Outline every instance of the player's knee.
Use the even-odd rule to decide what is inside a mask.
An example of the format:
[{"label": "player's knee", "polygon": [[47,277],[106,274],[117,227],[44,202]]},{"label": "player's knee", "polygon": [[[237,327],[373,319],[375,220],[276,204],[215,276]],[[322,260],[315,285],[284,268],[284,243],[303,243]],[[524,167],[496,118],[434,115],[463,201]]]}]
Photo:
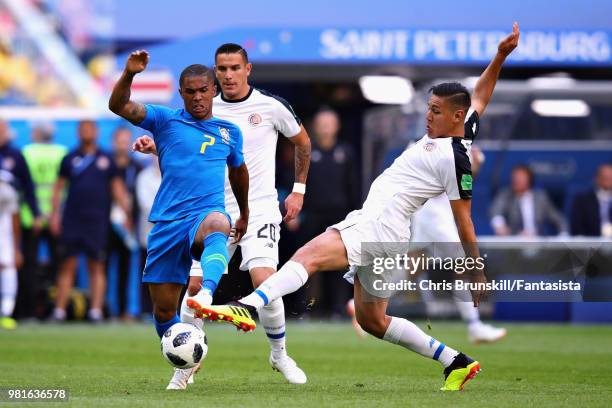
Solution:
[{"label": "player's knee", "polygon": [[196,239],[201,239],[203,243],[206,236],[212,233],[217,232],[221,232],[228,235],[230,231],[230,225],[229,221],[225,215],[217,212],[213,212],[206,217],[200,225],[198,229],[198,233]]},{"label": "player's knee", "polygon": [[171,320],[176,314],[177,310],[177,306],[175,302],[168,300],[163,299],[160,301],[158,300],[154,305],[154,313],[155,319],[159,322],[165,322]]},{"label": "player's knee", "polygon": [[154,315],[157,322],[166,322],[172,319],[173,319],[176,314],[176,310],[174,310],[170,308],[166,308],[156,307],[155,310]]},{"label": "player's knee", "polygon": [[207,235],[213,232],[221,232],[227,234],[229,234],[230,227],[229,222],[226,218],[220,218],[216,217],[218,218],[213,219],[207,226],[205,233],[205,235]]},{"label": "player's knee", "polygon": [[210,214],[200,225],[193,244],[191,248],[191,253],[196,259],[200,258],[206,245],[206,240],[209,235],[216,233],[221,233],[228,237],[230,230],[230,226],[229,222],[225,216],[221,214],[215,214],[213,218]]}]

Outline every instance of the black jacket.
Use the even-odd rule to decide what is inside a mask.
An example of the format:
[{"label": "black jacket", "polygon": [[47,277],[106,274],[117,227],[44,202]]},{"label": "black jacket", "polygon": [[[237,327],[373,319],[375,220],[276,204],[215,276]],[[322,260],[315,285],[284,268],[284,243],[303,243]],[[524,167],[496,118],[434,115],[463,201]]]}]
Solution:
[{"label": "black jacket", "polygon": [[[590,191],[579,194],[574,198],[571,209],[571,235],[594,236],[601,236],[600,204],[594,190],[590,190]],[[609,209],[610,213],[610,218],[612,221],[612,204]]]}]

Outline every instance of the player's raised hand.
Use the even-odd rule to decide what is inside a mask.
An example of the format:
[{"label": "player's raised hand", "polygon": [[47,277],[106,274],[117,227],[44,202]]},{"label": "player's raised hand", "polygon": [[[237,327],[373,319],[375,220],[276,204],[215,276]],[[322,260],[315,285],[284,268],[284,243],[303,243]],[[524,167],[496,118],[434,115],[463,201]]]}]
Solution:
[{"label": "player's raised hand", "polygon": [[143,50],[138,50],[131,53],[126,63],[125,71],[131,74],[136,74],[141,72],[145,70],[149,60],[149,55],[147,51]]},{"label": "player's raised hand", "polygon": [[283,219],[286,223],[296,218],[299,214],[303,206],[304,195],[296,192],[292,192],[285,200],[286,215]]},{"label": "player's raised hand", "polygon": [[156,145],[151,137],[144,135],[136,139],[132,146],[132,150],[135,151],[147,154],[152,154],[157,155]]},{"label": "player's raised hand", "polygon": [[498,48],[498,52],[507,57],[518,45],[520,34],[518,22],[513,22],[513,30],[511,34],[510,34],[499,43]]},{"label": "player's raised hand", "polygon": [[247,231],[248,221],[242,217],[239,217],[236,221],[230,233],[230,236],[233,237],[233,243],[236,243],[240,241]]}]

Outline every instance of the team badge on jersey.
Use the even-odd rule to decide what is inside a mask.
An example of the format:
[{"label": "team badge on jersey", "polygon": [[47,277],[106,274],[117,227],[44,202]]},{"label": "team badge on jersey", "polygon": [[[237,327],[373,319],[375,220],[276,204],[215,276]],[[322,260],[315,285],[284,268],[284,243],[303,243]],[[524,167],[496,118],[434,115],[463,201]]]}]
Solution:
[{"label": "team badge on jersey", "polygon": [[346,155],[344,149],[341,147],[337,147],[334,151],[333,156],[334,154],[334,160],[338,163],[344,163],[346,158]]},{"label": "team badge on jersey", "polygon": [[222,139],[222,140],[224,143],[229,145],[230,143],[230,138],[229,131],[225,128],[219,128],[219,131],[221,135]]},{"label": "team badge on jersey", "polygon": [[14,159],[10,157],[7,157],[0,163],[2,168],[3,168],[10,171],[11,170],[15,167],[15,163],[16,164]]},{"label": "team badge on jersey", "polygon": [[435,150],[436,146],[435,142],[429,141],[431,142],[427,142],[424,146],[424,149],[429,152],[433,152],[431,151]]},{"label": "team badge on jersey", "polygon": [[101,170],[105,170],[109,168],[110,164],[110,162],[108,158],[104,156],[100,156],[97,160],[96,164],[99,169]]},{"label": "team badge on jersey", "polygon": [[262,117],[257,113],[254,113],[250,115],[249,114],[248,121],[251,126],[255,126],[259,125],[262,121]]}]

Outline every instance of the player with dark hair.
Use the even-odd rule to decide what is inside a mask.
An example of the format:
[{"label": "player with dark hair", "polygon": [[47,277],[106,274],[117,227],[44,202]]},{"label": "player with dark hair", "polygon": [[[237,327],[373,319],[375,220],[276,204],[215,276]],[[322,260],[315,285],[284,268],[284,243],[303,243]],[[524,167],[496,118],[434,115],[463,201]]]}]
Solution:
[{"label": "player with dark hair", "polygon": [[[231,219],[225,208],[224,182],[226,165],[229,170],[229,180],[239,207],[239,216],[234,222],[234,240],[239,241],[245,234],[249,218],[248,199],[249,174],[242,155],[242,132],[234,123],[214,117],[212,111],[212,100],[216,93],[213,71],[200,64],[188,66],[181,75],[179,92],[184,102],[184,108],[173,110],[159,105],[144,105],[130,100],[130,88],[134,76],[146,68],[149,58],[147,51],[136,51],[129,56],[123,73],[114,88],[109,101],[110,110],[134,124],[152,132],[158,151],[162,180],[149,219],[154,225],[148,237],[147,260],[143,273],[142,282],[147,284],[153,305],[155,326],[159,336],[180,320],[177,314],[181,292],[188,280],[192,259],[201,261],[204,266],[204,278],[216,285],[227,266],[229,259],[226,243],[231,227]],[[168,389],[183,388],[170,382]],[[196,370],[196,365],[186,377]]]},{"label": "player with dark hair", "polygon": [[[220,46],[215,53],[215,73],[222,92],[213,99],[213,109],[216,117],[231,121],[241,128],[244,140],[244,158],[249,170],[250,182],[249,203],[250,215],[247,233],[239,243],[227,242],[230,259],[239,245],[241,249],[242,258],[240,269],[249,271],[254,288],[276,272],[278,263],[278,244],[280,237],[280,223],[283,219],[279,210],[278,194],[275,187],[275,160],[278,135],[282,134],[295,145],[295,182],[293,191],[284,201],[286,212],[284,220],[289,221],[297,217],[303,205],[305,186],[310,161],[311,143],[306,131],[289,103],[282,98],[250,85],[248,80],[252,67],[248,60],[247,51],[238,44],[228,43]],[[269,364],[282,374],[289,383],[302,384],[307,382],[306,375],[288,354],[286,347],[285,316],[283,300],[277,299],[260,310],[259,317],[270,346]],[[204,276],[199,262],[193,262],[188,290],[181,307],[181,320],[191,322],[201,328],[203,322],[185,302],[193,296],[201,304],[211,304],[216,285]],[[225,203],[228,212],[234,219],[239,209],[229,184],[226,179]],[[147,153],[155,153],[155,144],[149,137],[140,137],[135,144],[135,149]],[[186,371],[178,370],[170,382],[185,388],[193,378],[182,376]],[[232,321],[237,327],[250,327],[255,324],[249,317],[237,315]]]},{"label": "player with dark hair", "polygon": [[[428,103],[427,122],[427,135],[409,148],[373,182],[362,209],[349,213],[344,221],[334,225],[299,249],[283,267],[259,286],[254,292],[231,305],[210,306],[199,304],[193,299],[187,303],[203,315],[214,319],[225,320],[237,313],[243,314],[261,308],[280,297],[295,291],[305,284],[309,276],[317,272],[350,268],[345,278],[354,283],[355,310],[358,322],[369,333],[379,338],[404,347],[440,362],[444,368],[445,383],[441,390],[461,390],[466,382],[474,377],[480,369],[479,363],[426,334],[411,321],[386,315],[389,291],[377,289],[378,275],[374,276],[373,266],[375,259],[405,254],[410,237],[410,217],[429,199],[445,192],[448,196],[461,240],[467,257],[477,260],[479,252],[471,215],[472,177],[470,161],[467,153],[465,133],[466,128],[477,130],[479,115],[483,113],[490,99],[503,63],[518,44],[519,30],[516,22],[511,34],[501,41],[496,55],[479,79],[470,103],[464,88],[453,84],[446,84],[434,87]],[[476,288],[472,293],[474,306],[478,306],[483,293],[482,286],[486,279],[482,268],[473,268],[468,274]]]}]

